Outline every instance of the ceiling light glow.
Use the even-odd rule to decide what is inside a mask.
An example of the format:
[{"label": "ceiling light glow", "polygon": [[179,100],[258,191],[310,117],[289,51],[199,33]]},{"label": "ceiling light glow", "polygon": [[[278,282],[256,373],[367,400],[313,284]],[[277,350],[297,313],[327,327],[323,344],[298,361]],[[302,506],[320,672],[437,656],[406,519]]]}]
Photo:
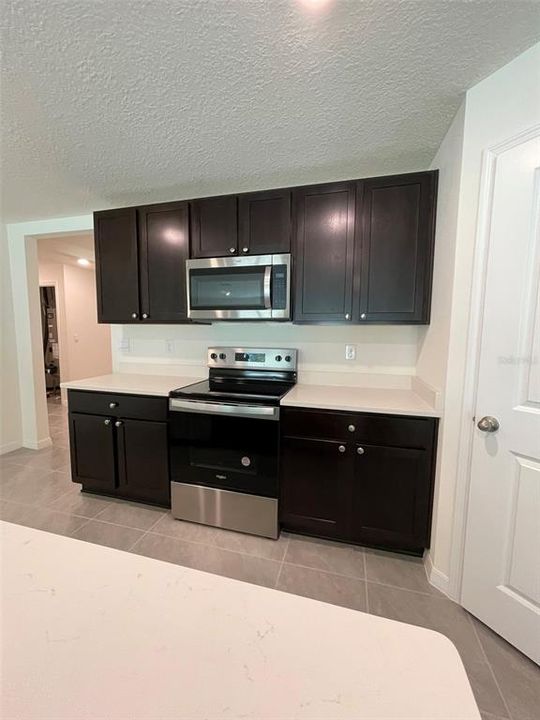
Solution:
[{"label": "ceiling light glow", "polygon": [[327,8],[332,4],[334,0],[299,0],[300,4],[304,6],[308,10],[315,13],[324,11]]},{"label": "ceiling light glow", "polygon": [[88,259],[84,258],[79,258],[77,261],[78,264],[84,267],[88,267],[90,265],[90,261]]}]

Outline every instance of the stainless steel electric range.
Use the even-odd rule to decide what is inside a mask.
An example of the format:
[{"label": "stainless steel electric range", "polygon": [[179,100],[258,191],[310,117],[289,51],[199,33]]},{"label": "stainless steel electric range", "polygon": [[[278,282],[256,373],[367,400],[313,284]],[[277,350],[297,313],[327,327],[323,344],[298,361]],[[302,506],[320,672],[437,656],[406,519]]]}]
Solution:
[{"label": "stainless steel electric range", "polygon": [[169,403],[169,435],[172,515],[176,518],[273,538],[279,535],[278,512],[279,401],[296,383],[297,352],[292,349],[215,347],[208,350],[209,379],[171,392]]}]

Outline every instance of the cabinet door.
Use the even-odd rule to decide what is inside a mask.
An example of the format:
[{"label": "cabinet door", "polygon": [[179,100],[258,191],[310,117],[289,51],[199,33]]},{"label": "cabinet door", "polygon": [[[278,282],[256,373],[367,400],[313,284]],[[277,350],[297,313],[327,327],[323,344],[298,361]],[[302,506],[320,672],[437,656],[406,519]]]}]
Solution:
[{"label": "cabinet door", "polygon": [[107,323],[123,323],[138,322],[140,314],[139,297],[139,275],[136,208],[126,208],[94,213],[94,226],[97,294],[98,322]]},{"label": "cabinet door", "polygon": [[290,252],[291,218],[291,190],[276,190],[245,195],[239,197],[239,254],[277,254]]},{"label": "cabinet door", "polygon": [[190,203],[192,228],[191,257],[198,258],[228,256],[236,254],[238,243],[237,214],[237,196],[222,196],[218,197],[195,200]]},{"label": "cabinet door", "polygon": [[353,183],[335,183],[330,185],[303,188],[294,192],[295,240],[295,257],[294,320],[298,322],[346,322],[352,320],[352,299],[353,281],[355,190]]},{"label": "cabinet door", "polygon": [[69,417],[71,466],[73,481],[82,483],[84,490],[99,491],[113,493],[117,485],[114,427],[112,419],[104,416],[71,413]]},{"label": "cabinet door", "polygon": [[118,495],[131,499],[170,507],[170,485],[168,455],[167,428],[167,423],[136,420],[121,419],[116,422],[118,445],[119,482]]},{"label": "cabinet door", "polygon": [[[330,441],[299,438],[283,438],[282,442],[281,455],[281,497],[280,514],[282,526],[286,529],[326,537],[346,538],[350,511],[350,479],[353,459],[351,453],[351,448],[336,441]],[[340,447],[344,447],[346,452],[340,452]]]},{"label": "cabinet door", "polygon": [[420,173],[370,179],[360,182],[358,187],[357,242],[361,249],[359,256],[359,322],[396,323],[428,323],[430,314],[437,172]]},{"label": "cabinet door", "polygon": [[355,462],[352,495],[351,537],[357,541],[399,549],[418,551],[429,545],[429,532],[431,509],[431,471],[430,453],[424,449],[405,448],[369,445],[358,445]]},{"label": "cabinet door", "polygon": [[181,322],[187,321],[186,272],[185,262],[189,255],[189,219],[187,202],[179,202],[142,207],[138,209],[138,220],[140,248],[141,316],[144,321],[156,323]]}]

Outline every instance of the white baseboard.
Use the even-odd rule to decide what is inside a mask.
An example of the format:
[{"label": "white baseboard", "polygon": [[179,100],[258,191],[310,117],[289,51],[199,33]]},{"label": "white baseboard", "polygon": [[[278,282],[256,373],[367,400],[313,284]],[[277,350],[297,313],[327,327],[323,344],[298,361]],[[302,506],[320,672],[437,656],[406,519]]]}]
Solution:
[{"label": "white baseboard", "polygon": [[424,565],[428,581],[432,585],[441,592],[450,598],[449,589],[449,577],[443,573],[434,566],[429,550],[425,555],[424,560]]},{"label": "white baseboard", "polygon": [[0,455],[2,455],[11,452],[20,448],[21,447],[21,443],[16,441],[11,441],[0,446]]},{"label": "white baseboard", "polygon": [[37,441],[23,440],[23,447],[35,450],[40,450],[52,446],[52,440],[49,436],[41,439]]}]

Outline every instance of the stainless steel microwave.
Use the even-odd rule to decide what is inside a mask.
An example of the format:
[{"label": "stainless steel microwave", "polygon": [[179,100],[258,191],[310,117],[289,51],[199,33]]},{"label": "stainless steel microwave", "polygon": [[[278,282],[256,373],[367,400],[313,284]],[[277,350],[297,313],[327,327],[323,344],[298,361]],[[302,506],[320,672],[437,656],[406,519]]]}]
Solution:
[{"label": "stainless steel microwave", "polygon": [[246,257],[232,257],[186,260],[188,317],[197,320],[285,320],[290,319],[290,282],[291,260],[290,254],[277,254]]}]

